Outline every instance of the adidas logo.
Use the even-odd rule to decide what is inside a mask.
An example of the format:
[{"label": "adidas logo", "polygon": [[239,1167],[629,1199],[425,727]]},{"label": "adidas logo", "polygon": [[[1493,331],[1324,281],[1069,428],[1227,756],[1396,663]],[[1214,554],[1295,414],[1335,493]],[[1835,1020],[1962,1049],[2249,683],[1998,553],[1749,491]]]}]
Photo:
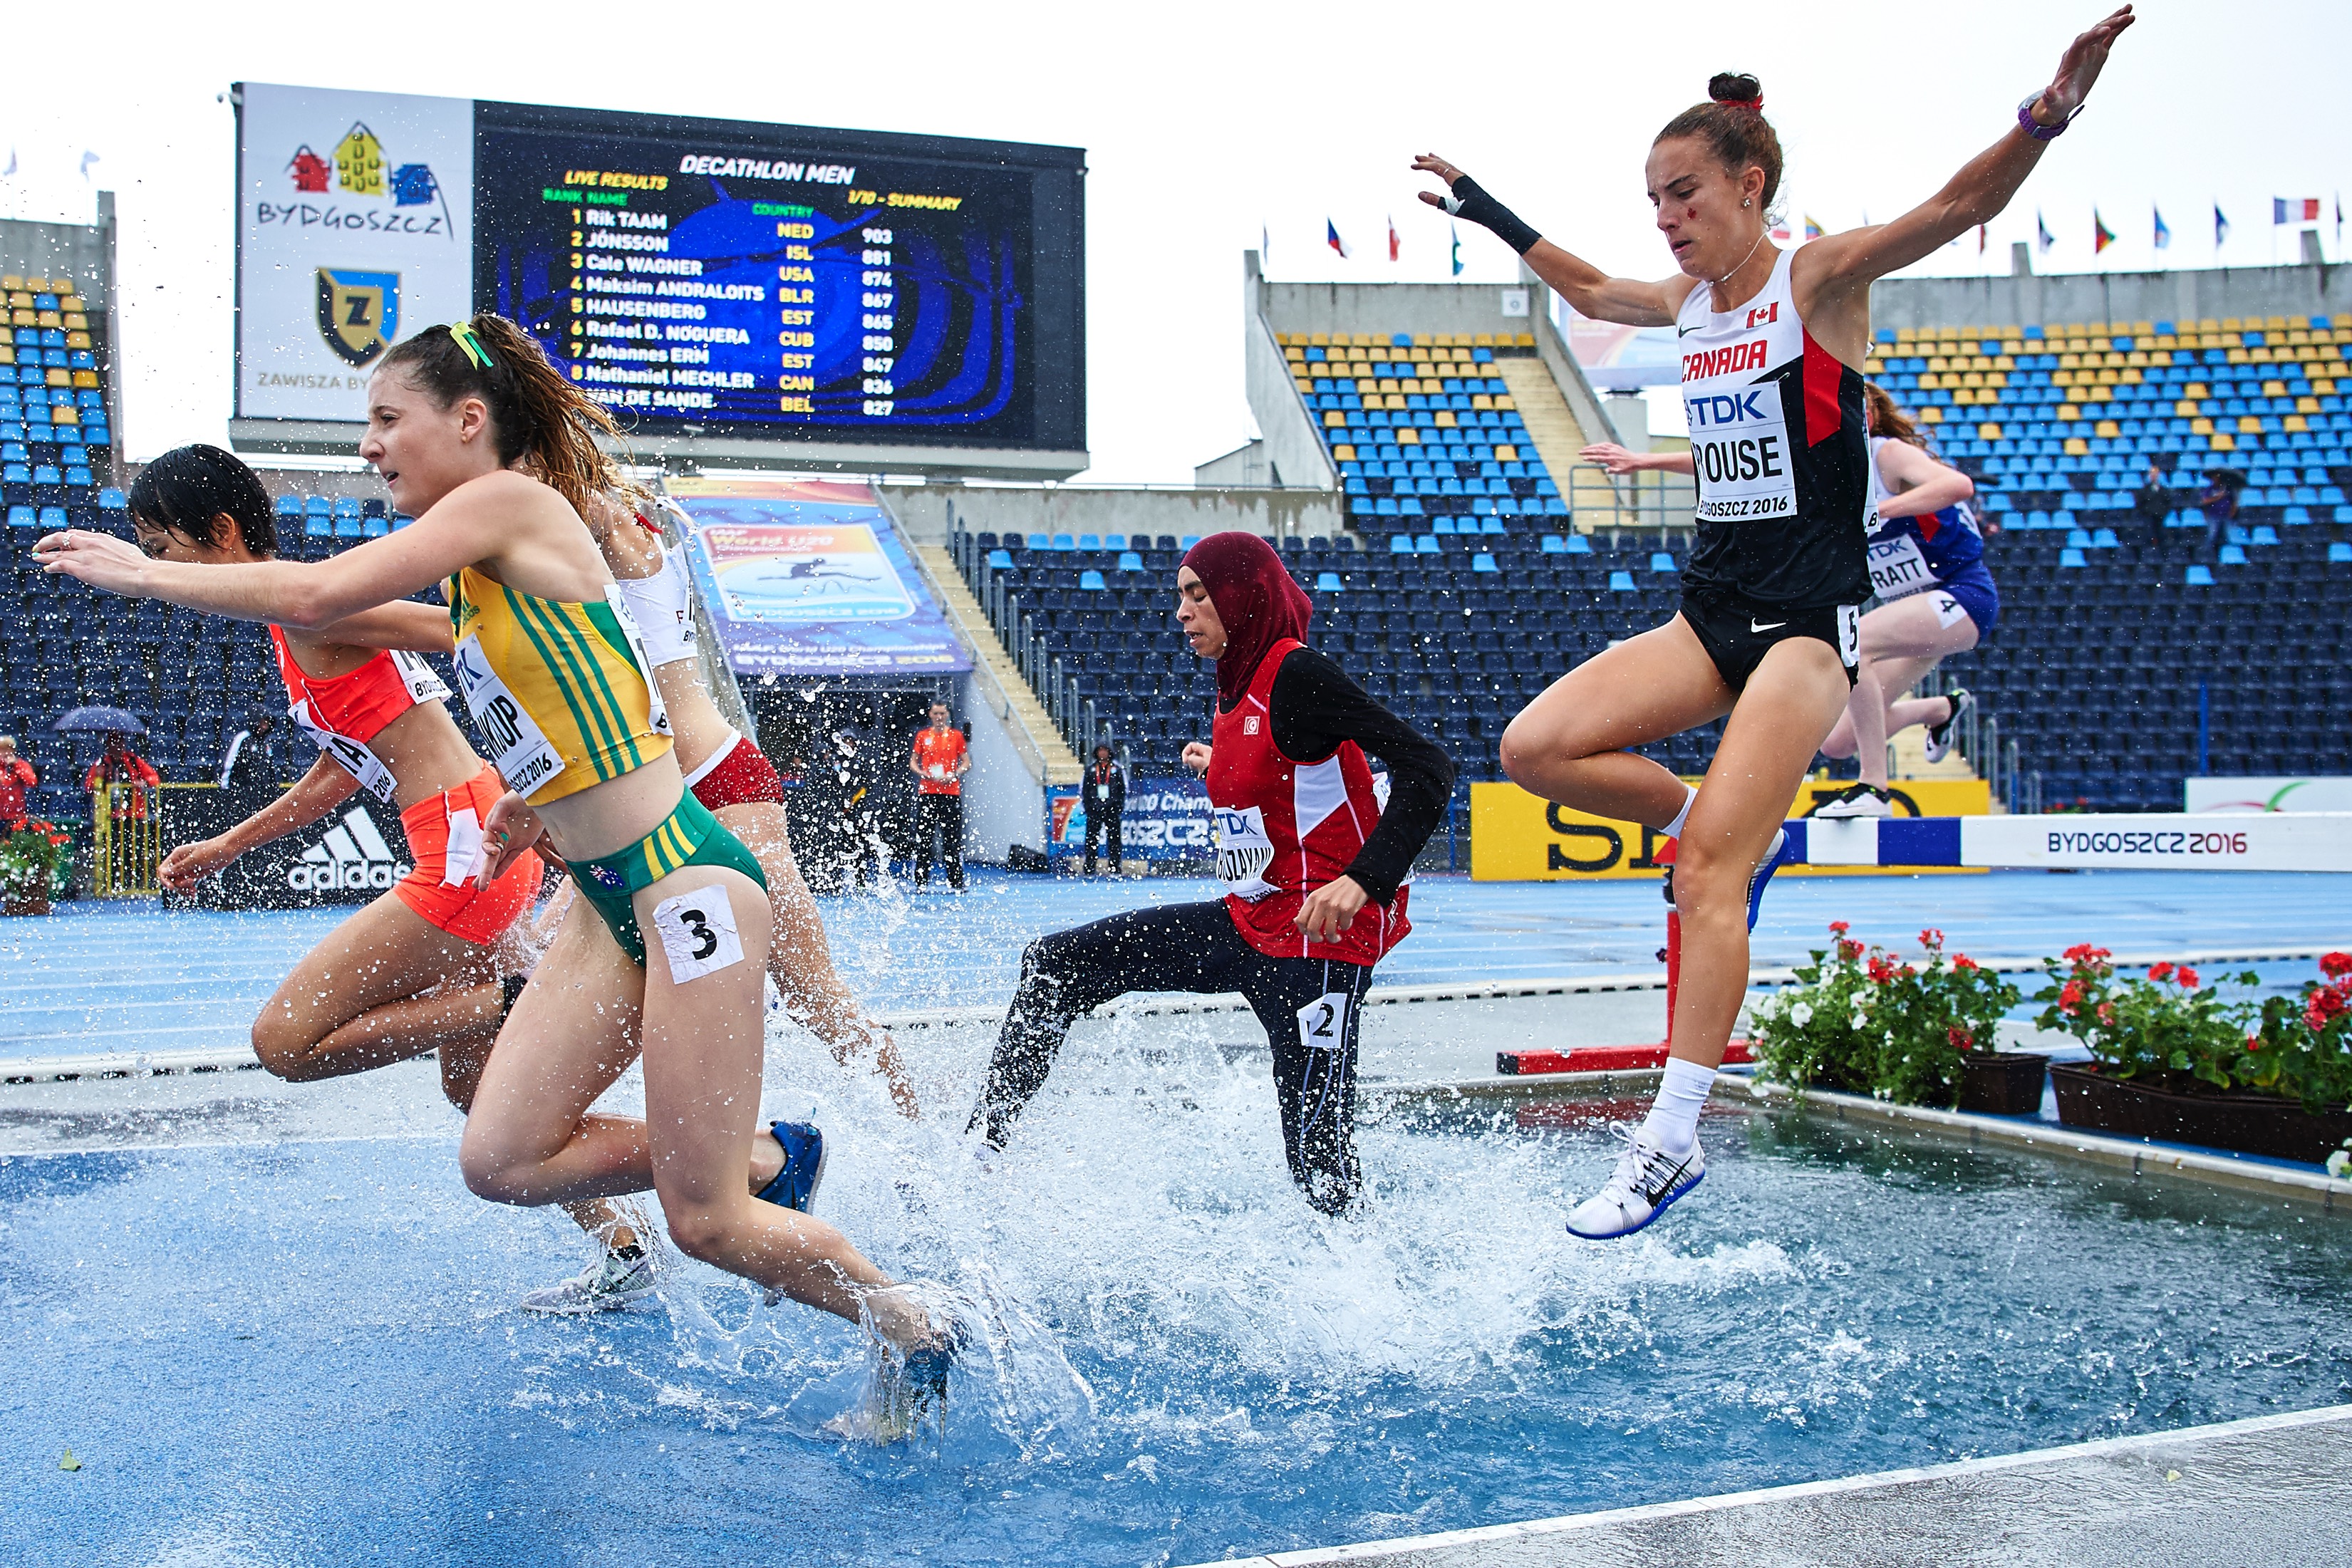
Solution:
[{"label": "adidas logo", "polygon": [[303,852],[287,869],[287,886],[297,891],[388,890],[411,869],[398,860],[363,808],[354,808],[317,844]]}]

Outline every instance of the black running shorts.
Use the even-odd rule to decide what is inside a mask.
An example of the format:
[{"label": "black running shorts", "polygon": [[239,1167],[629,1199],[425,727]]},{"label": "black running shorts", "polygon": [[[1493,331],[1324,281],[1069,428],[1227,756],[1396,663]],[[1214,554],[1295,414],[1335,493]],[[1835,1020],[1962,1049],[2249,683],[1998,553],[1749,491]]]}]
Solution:
[{"label": "black running shorts", "polygon": [[1857,677],[1860,606],[1849,604],[1805,611],[1761,603],[1738,595],[1685,589],[1681,612],[1727,684],[1736,692],[1741,691],[1772,645],[1791,639],[1811,637],[1834,649],[1852,685]]}]

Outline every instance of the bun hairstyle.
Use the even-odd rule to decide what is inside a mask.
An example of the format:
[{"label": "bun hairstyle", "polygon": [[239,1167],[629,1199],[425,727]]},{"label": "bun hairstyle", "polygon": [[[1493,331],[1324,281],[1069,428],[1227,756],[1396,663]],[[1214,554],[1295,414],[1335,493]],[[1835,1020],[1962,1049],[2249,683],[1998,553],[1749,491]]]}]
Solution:
[{"label": "bun hairstyle", "polygon": [[1727,72],[1715,75],[1708,83],[1709,101],[1684,110],[1666,124],[1653,143],[1688,137],[1702,140],[1735,180],[1751,166],[1761,169],[1765,177],[1761,205],[1769,213],[1778,196],[1783,168],[1783,153],[1777,133],[1763,115],[1760,82],[1751,75]]},{"label": "bun hairstyle", "polygon": [[211,549],[226,546],[220,518],[228,517],[247,552],[262,559],[275,558],[277,551],[273,503],[257,475],[236,455],[210,444],[194,444],[170,450],[145,465],[127,492],[127,509],[142,522]]},{"label": "bun hairstyle", "polygon": [[445,409],[467,396],[481,397],[489,411],[493,438],[502,467],[528,458],[531,474],[557,490],[583,517],[598,492],[626,487],[615,465],[595,443],[599,434],[619,440],[620,433],[609,411],[585,395],[551,364],[537,340],[512,320],[484,311],[459,324],[430,327],[397,345],[383,358],[379,371],[397,369]]}]

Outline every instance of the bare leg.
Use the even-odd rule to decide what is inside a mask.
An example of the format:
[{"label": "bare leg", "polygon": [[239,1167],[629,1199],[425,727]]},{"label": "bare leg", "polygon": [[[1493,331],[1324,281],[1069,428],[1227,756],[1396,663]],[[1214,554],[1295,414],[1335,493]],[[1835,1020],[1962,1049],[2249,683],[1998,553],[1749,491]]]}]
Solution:
[{"label": "bare leg", "polygon": [[1599,815],[1663,829],[1674,821],[1686,799],[1685,786],[1665,768],[1625,749],[1685,731],[1731,710],[1735,698],[1687,623],[1680,617],[1605,651],[1554,683],[1514,718],[1502,737],[1499,755],[1507,776],[1531,793]]},{"label": "bare leg", "polygon": [[768,883],[773,931],[766,962],[792,1017],[826,1043],[840,1064],[847,1066],[853,1056],[869,1052],[887,1081],[895,1104],[910,1120],[919,1113],[915,1095],[892,1037],[870,1019],[833,964],[823,922],[793,856],[783,808],[770,801],[730,806],[715,813],[760,861]]},{"label": "bare leg", "polygon": [[1849,695],[1846,678],[1832,647],[1815,639],[1793,639],[1770,648],[1734,707],[1679,842],[1673,886],[1682,935],[1683,958],[1669,1054],[1712,1069],[1719,1065],[1748,984],[1748,898],[1749,879],[1770,844],[1817,749]]},{"label": "bare leg", "polygon": [[289,1082],[309,1082],[363,1071],[441,1048],[464,1052],[495,1038],[503,1004],[493,951],[439,930],[388,892],[357,912],[296,965],[257,1016],[252,1029],[252,1046],[267,1069]]},{"label": "bare leg", "polygon": [[1885,750],[1888,736],[1915,722],[1942,722],[1950,713],[1942,698],[1915,699],[1901,696],[1946,655],[1975,647],[1979,636],[1974,621],[1963,615],[1951,624],[1944,624],[1936,604],[1940,596],[1932,591],[1915,594],[1874,611],[1861,621],[1857,677],[1845,713],[1820,749],[1834,758],[1856,755],[1862,781],[1884,789],[1887,782]]},{"label": "bare leg", "polygon": [[[584,900],[567,911],[552,948],[518,1004],[485,1071],[460,1155],[468,1185],[479,1197],[518,1205],[566,1204],[656,1188],[680,1250],[855,1322],[863,1301],[885,1334],[904,1346],[927,1343],[932,1332],[919,1305],[885,1293],[890,1281],[830,1225],[751,1197],[777,1170],[782,1155],[772,1140],[755,1138],[762,1040],[761,970],[744,961],[675,985],[651,915],[656,905],[677,893],[716,887],[726,896],[744,952],[765,952],[771,933],[767,900],[741,873],[698,866],[673,874],[636,895],[637,916],[649,936],[646,969],[629,964]],[[589,1107],[634,1057],[641,1035],[646,1058],[648,1121],[589,1113]]]}]

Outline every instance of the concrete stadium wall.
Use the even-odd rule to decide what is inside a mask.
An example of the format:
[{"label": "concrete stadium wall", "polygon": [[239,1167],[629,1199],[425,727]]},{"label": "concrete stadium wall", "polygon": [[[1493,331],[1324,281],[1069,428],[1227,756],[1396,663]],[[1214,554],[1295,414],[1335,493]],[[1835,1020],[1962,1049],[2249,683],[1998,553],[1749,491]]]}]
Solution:
[{"label": "concrete stadium wall", "polygon": [[2352,312],[2352,269],[2318,261],[2315,244],[2305,244],[2305,258],[2298,264],[2260,267],[2185,268],[2153,272],[2033,275],[2021,244],[2014,248],[2011,275],[1993,277],[1882,279],[1872,289],[1873,327],[1880,329],[2242,318],[2336,316]]},{"label": "concrete stadium wall", "polygon": [[1343,527],[1337,492],[1313,489],[1129,489],[1043,486],[928,485],[890,488],[889,501],[911,538],[925,542],[942,542],[957,526],[985,532],[1201,535],[1240,528],[1274,537],[1330,535]]},{"label": "concrete stadium wall", "polygon": [[1013,740],[1005,714],[997,707],[990,682],[976,674],[964,676],[959,710],[971,726],[971,768],[964,779],[964,852],[969,861],[1003,865],[1009,846],[1015,843],[1043,849],[1046,789],[1031,770]]},{"label": "concrete stadium wall", "polygon": [[82,291],[81,296],[97,312],[110,312],[115,302],[115,195],[110,190],[98,193],[97,221],[89,225],[0,219],[0,274],[47,277],[60,273],[70,276]]},{"label": "concrete stadium wall", "polygon": [[[1376,284],[1279,282],[1260,279],[1258,308],[1275,330],[1284,332],[1354,332],[1534,333],[1531,313],[1506,317],[1502,308],[1506,296],[1521,294],[1526,285]],[[1248,252],[1246,267],[1252,276],[1257,272],[1257,253]]]}]

